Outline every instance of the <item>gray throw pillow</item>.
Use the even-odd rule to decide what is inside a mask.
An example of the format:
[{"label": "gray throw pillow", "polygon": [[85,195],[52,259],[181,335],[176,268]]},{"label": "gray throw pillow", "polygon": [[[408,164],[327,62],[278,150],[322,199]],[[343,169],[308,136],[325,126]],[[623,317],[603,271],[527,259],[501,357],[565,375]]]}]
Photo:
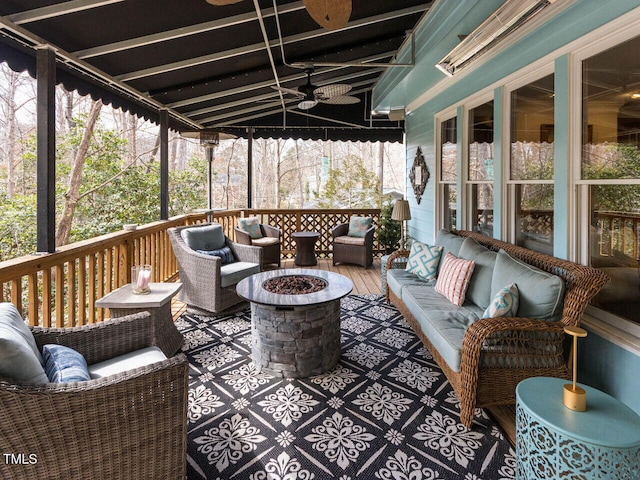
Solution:
[{"label": "gray throw pillow", "polygon": [[0,303],[0,376],[11,378],[18,383],[49,383],[43,367],[43,361],[32,333],[13,304],[9,303]]},{"label": "gray throw pillow", "polygon": [[492,282],[492,297],[496,295],[505,285],[516,284],[519,292],[519,298],[518,317],[558,321],[562,315],[564,292],[564,280],[558,276],[551,274],[512,257],[503,250],[500,250],[497,255]]},{"label": "gray throw pillow", "polygon": [[192,227],[181,230],[181,235],[186,244],[193,250],[198,250],[209,251],[221,249],[225,246],[225,236],[221,224],[209,224],[205,225]]}]

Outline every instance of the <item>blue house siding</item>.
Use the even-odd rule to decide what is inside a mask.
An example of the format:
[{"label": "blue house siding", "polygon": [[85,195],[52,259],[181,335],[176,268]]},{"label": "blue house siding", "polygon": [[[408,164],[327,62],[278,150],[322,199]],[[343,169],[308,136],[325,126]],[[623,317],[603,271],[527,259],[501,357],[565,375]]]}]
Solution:
[{"label": "blue house siding", "polygon": [[[457,106],[458,128],[462,132],[463,119],[461,103],[479,92],[494,92],[494,132],[497,141],[504,132],[503,82],[505,78],[547,56],[555,68],[555,132],[554,202],[555,206],[554,255],[563,258],[571,258],[571,213],[567,207],[573,193],[569,188],[571,180],[570,111],[570,90],[576,86],[570,85],[570,56],[557,50],[639,7],[640,1],[598,0],[576,0],[561,12],[517,43],[476,68],[471,74],[451,81],[443,81],[444,75],[433,66],[458,43],[457,33],[469,32],[501,4],[503,0],[457,2],[437,2],[416,32],[416,66],[410,69],[390,69],[375,88],[373,106],[379,110],[404,106],[413,107],[406,117],[407,171],[411,166],[417,147],[421,148],[431,174],[421,204],[417,203],[411,187],[407,186],[407,195],[411,205],[412,219],[409,223],[409,236],[428,243],[436,235],[436,172],[435,115]],[[636,379],[640,367],[640,357],[591,332],[589,336],[579,342],[580,381],[606,391],[640,413],[640,382]],[[495,155],[495,236],[500,237],[505,230],[500,213],[504,208],[501,151],[496,142]],[[462,192],[462,167],[458,166],[458,191]],[[409,61],[406,49],[399,57],[400,62]],[[459,194],[458,211],[462,211]]]}]

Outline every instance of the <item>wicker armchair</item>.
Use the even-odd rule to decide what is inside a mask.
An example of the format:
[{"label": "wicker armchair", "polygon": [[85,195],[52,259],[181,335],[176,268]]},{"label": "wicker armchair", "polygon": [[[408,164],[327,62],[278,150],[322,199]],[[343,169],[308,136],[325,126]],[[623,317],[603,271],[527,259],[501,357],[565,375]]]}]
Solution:
[{"label": "wicker armchair", "polygon": [[[471,238],[492,251],[504,250],[513,257],[562,278],[565,284],[562,318],[557,322],[521,317],[513,318],[507,317],[483,318],[470,325],[464,335],[460,371],[453,370],[422,331],[421,325],[404,303],[387,285],[387,297],[398,309],[425,345],[445,374],[461,403],[461,423],[471,428],[475,407],[515,404],[515,389],[519,382],[532,376],[546,376],[571,379],[570,353],[565,352],[564,326],[579,326],[585,309],[589,302],[609,280],[608,276],[602,271],[504,242],[470,231],[454,231],[458,236]],[[391,254],[387,261],[387,268],[391,268],[396,258],[409,256],[409,251],[403,250]]]},{"label": "wicker armchair", "polygon": [[235,228],[235,234],[236,242],[243,245],[251,245],[259,247],[263,250],[261,266],[262,270],[266,265],[276,264],[279,268],[281,265],[281,231],[277,228],[264,224],[260,224],[260,229],[262,233],[262,238],[253,239],[249,233],[237,226]]},{"label": "wicker armchair", "polygon": [[180,280],[183,286],[178,295],[178,299],[186,304],[189,311],[204,315],[214,315],[245,301],[236,294],[236,285],[242,278],[259,272],[262,261],[263,250],[259,247],[237,244],[224,235],[225,245],[231,249],[235,262],[240,262],[233,265],[231,274],[226,279],[221,257],[196,252],[187,244],[180,233],[186,229],[193,228],[193,226],[168,228],[168,233],[179,267]]},{"label": "wicker armchair", "polygon": [[368,229],[364,237],[348,237],[349,223],[344,223],[339,225],[332,230],[333,248],[333,266],[337,263],[343,263],[356,264],[367,268],[373,264],[373,246],[375,227],[373,226]]},{"label": "wicker armchair", "polygon": [[[8,379],[0,379],[0,452],[26,455],[27,462],[12,464],[6,461],[0,462],[0,477],[4,479],[36,479],[64,480],[80,478],[93,479],[184,479],[186,471],[188,364],[184,355],[180,354],[163,361],[110,376],[76,383],[18,384]],[[89,365],[153,345],[157,337],[153,320],[147,311],[90,325],[72,328],[31,328],[39,349],[45,344],[63,344],[81,352]]]}]

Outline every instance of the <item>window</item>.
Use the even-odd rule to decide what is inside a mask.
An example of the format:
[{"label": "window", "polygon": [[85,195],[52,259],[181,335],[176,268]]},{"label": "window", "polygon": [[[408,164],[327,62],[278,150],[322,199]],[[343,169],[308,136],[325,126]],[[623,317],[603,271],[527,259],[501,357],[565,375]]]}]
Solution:
[{"label": "window", "polygon": [[457,172],[458,156],[457,133],[457,118],[453,117],[441,123],[440,128],[440,176],[439,180],[440,190],[441,208],[442,228],[449,230],[456,228],[457,209],[456,205],[457,199]]},{"label": "window", "polygon": [[468,163],[467,180],[468,198],[470,202],[468,210],[470,214],[470,229],[488,236],[493,236],[493,229],[494,221],[493,216],[494,198],[493,193],[494,165],[494,102],[490,101],[468,111]]},{"label": "window", "polygon": [[554,197],[553,182],[554,160],[554,75],[549,75],[512,91],[510,96],[511,103],[510,178],[508,185],[511,225],[512,230],[511,239],[516,244],[544,253],[553,254],[553,209]]},{"label": "window", "polygon": [[640,36],[584,60],[582,64],[582,104],[583,110],[581,172],[579,191],[581,203],[587,205],[588,219],[584,218],[583,237],[588,239],[588,256],[590,264],[605,271],[612,280],[595,298],[594,305],[600,309],[640,324],[640,253],[639,249],[640,219],[640,61],[636,53],[640,47]]}]

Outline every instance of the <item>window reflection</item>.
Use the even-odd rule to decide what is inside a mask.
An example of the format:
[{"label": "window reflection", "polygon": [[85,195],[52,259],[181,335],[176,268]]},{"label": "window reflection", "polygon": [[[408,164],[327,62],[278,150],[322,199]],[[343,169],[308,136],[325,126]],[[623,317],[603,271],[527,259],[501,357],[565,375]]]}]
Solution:
[{"label": "window reflection", "polygon": [[493,216],[494,200],[493,196],[494,160],[494,102],[490,101],[469,111],[468,179],[470,183],[471,219],[473,230],[488,236],[493,236],[493,229],[494,221]]}]

